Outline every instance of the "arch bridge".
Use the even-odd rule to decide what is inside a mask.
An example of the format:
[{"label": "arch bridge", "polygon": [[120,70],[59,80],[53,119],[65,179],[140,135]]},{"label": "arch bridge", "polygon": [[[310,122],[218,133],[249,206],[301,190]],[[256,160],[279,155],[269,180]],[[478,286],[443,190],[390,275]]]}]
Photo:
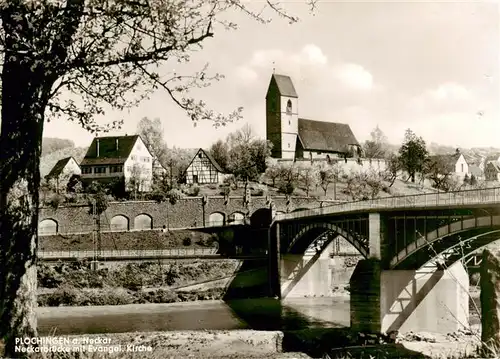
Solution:
[{"label": "arch bridge", "polygon": [[[324,243],[325,239],[340,235],[352,244],[365,259],[359,262],[351,279],[351,324],[361,329],[386,332],[395,330],[454,331],[468,323],[468,276],[460,261],[478,249],[500,238],[500,188],[483,189],[394,197],[348,203],[276,215],[270,229],[271,282],[274,294],[281,297],[287,292],[283,285],[288,275],[286,261],[292,256],[302,255],[317,243]],[[360,297],[365,307],[367,298],[373,302],[373,310],[357,312],[355,303]],[[442,305],[449,309],[443,311]]]}]

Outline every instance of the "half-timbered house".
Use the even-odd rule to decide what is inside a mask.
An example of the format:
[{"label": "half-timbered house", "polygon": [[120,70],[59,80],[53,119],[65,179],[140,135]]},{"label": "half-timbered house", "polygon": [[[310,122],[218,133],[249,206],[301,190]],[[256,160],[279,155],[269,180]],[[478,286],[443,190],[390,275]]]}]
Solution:
[{"label": "half-timbered house", "polygon": [[185,173],[185,180],[187,184],[221,184],[227,176],[224,172],[225,172],[210,154],[200,148],[188,166]]}]

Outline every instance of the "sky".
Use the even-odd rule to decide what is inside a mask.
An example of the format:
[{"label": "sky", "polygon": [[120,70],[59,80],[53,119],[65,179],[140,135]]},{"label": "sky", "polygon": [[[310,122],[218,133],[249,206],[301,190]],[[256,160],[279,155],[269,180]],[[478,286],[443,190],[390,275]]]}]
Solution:
[{"label": "sky", "polygon": [[[281,1],[288,12],[299,17],[300,22],[290,25],[287,21],[276,16],[270,24],[260,24],[243,13],[234,11],[224,16],[237,24],[239,29],[228,31],[217,28],[214,38],[206,40],[203,50],[194,53],[190,64],[180,70],[187,73],[201,69],[205,63],[209,63],[209,72],[225,74],[224,79],[193,94],[215,111],[226,113],[243,106],[243,119],[216,129],[210,121],[200,122],[196,127],[183,111],[175,105],[163,90],[159,90],[131,111],[106,113],[99,121],[103,123],[121,119],[125,121],[123,128],[112,133],[118,135],[135,134],[140,118],[161,118],[166,145],[189,148],[207,147],[248,123],[259,137],[265,138],[265,95],[273,72],[291,77],[299,97],[299,117],[317,120],[349,124],[359,142],[367,140],[374,127],[379,126],[391,143],[401,143],[406,129],[410,128],[426,141],[457,147],[500,147],[500,8],[497,2],[367,1],[363,2],[319,0],[313,13],[301,0]],[[45,124],[44,137],[70,138],[78,146],[88,146],[94,136],[69,121],[55,120]],[[166,64],[164,70],[175,70],[175,64]]]}]

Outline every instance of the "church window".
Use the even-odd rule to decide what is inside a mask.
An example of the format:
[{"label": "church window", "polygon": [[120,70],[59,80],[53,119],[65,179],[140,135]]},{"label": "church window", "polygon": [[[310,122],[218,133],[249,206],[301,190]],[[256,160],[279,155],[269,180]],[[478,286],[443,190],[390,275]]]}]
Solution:
[{"label": "church window", "polygon": [[287,104],[286,111],[287,114],[291,114],[292,112],[292,104],[291,100],[288,100]]}]

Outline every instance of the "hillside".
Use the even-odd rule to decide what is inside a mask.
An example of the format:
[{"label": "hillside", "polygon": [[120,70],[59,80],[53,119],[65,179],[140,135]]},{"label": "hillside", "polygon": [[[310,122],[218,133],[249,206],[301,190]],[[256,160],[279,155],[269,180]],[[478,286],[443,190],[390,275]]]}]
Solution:
[{"label": "hillside", "polygon": [[73,156],[79,164],[85,155],[87,148],[79,147],[68,147],[61,149],[57,150],[45,155],[42,155],[40,163],[40,171],[42,178],[47,175],[56,163],[60,160],[66,157]]},{"label": "hillside", "polygon": [[42,156],[48,155],[59,150],[67,148],[73,148],[75,147],[74,142],[68,139],[52,138],[48,137],[44,137],[42,141]]}]

